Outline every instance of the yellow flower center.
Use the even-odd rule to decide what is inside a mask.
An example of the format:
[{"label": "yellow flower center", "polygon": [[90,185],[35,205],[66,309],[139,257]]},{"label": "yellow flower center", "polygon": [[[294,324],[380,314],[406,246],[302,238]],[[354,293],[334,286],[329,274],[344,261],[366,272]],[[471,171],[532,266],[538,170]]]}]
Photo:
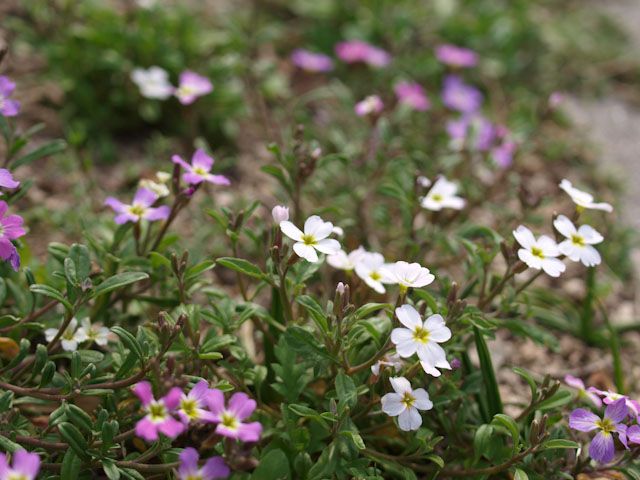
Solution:
[{"label": "yellow flower center", "polygon": [[192,475],[190,474],[183,478],[186,480],[203,480],[202,474],[201,476],[200,474]]},{"label": "yellow flower center", "polygon": [[425,329],[422,327],[417,327],[414,331],[413,333],[413,337],[415,341],[427,344],[429,340],[429,331]]},{"label": "yellow flower center", "polygon": [[66,329],[63,334],[62,337],[63,339],[68,340],[73,340],[75,332],[74,331],[70,329]]},{"label": "yellow flower center", "polygon": [[193,170],[194,173],[201,176],[206,176],[208,172],[204,169],[201,167],[195,167]]},{"label": "yellow flower center", "polygon": [[572,234],[571,240],[573,244],[580,247],[584,247],[586,243],[583,237],[574,234],[573,236]]},{"label": "yellow flower center", "polygon": [[541,259],[544,259],[545,257],[541,249],[537,247],[532,247],[531,250],[532,255],[533,255]]},{"label": "yellow flower center", "polygon": [[130,213],[135,216],[140,217],[145,213],[145,207],[135,204],[129,207],[129,213]]},{"label": "yellow flower center", "polygon": [[382,277],[382,276],[379,272],[375,271],[370,274],[370,278],[375,281],[379,281]]},{"label": "yellow flower center", "polygon": [[150,420],[153,422],[160,422],[165,420],[166,416],[166,409],[162,403],[154,402],[149,405],[148,409]]},{"label": "yellow flower center", "polygon": [[197,406],[197,401],[193,399],[184,399],[181,403],[181,409],[185,415],[191,419],[194,419],[198,417]]},{"label": "yellow flower center", "polygon": [[602,419],[597,421],[596,424],[601,431],[606,434],[614,433],[616,430],[615,424],[608,418],[606,417]]},{"label": "yellow flower center", "polygon": [[28,478],[26,475],[19,473],[15,472],[11,472],[7,477],[7,480],[28,480]]},{"label": "yellow flower center", "polygon": [[431,196],[431,197],[433,201],[440,202],[443,200],[443,196],[440,194],[436,193]]},{"label": "yellow flower center", "polygon": [[312,246],[316,244],[317,242],[314,236],[309,234],[303,234],[301,239],[304,244],[310,246]]},{"label": "yellow flower center", "polygon": [[221,421],[222,425],[227,428],[231,430],[236,430],[238,427],[238,422],[236,418],[236,417],[229,413],[225,412],[222,416]]},{"label": "yellow flower center", "polygon": [[415,402],[415,398],[411,393],[407,392],[405,392],[401,401],[404,404],[406,408],[408,408],[412,407]]}]

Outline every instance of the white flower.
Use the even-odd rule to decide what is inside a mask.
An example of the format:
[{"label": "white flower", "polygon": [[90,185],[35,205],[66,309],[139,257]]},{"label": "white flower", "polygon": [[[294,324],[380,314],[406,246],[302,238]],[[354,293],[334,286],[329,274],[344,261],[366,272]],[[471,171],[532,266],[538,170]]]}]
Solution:
[{"label": "white flower", "polygon": [[401,358],[396,352],[395,354],[385,355],[382,359],[378,360],[375,364],[371,366],[371,370],[374,376],[380,376],[380,371],[383,366],[394,367],[395,372],[399,372],[403,365]]},{"label": "white flower", "polygon": [[425,197],[422,198],[421,202],[421,206],[426,209],[434,211],[438,211],[444,208],[450,208],[459,210],[464,208],[466,202],[464,199],[456,195],[458,188],[457,184],[449,181],[445,178],[441,176],[435,182]]},{"label": "white flower", "polygon": [[82,326],[78,329],[77,334],[86,338],[84,339],[93,342],[100,346],[106,346],[112,338],[112,335],[109,329],[98,324],[92,325],[88,316],[81,321]]},{"label": "white flower", "polygon": [[572,186],[572,182],[564,178],[558,186],[569,195],[574,203],[583,208],[600,210],[608,212],[613,212],[613,206],[605,202],[595,203],[592,195],[586,192],[580,190]]},{"label": "white flower", "polygon": [[335,253],[341,249],[338,240],[326,238],[332,233],[333,225],[331,222],[324,222],[319,216],[315,215],[308,218],[304,223],[304,233],[292,223],[288,221],[282,221],[280,224],[281,231],[287,236],[295,241],[293,248],[297,255],[305,259],[310,262],[315,263],[319,260],[316,251],[330,255]]},{"label": "white flower", "polygon": [[163,100],[169,98],[175,90],[169,81],[168,72],[157,66],[153,66],[148,69],[137,68],[132,71],[131,76],[132,81],[137,85],[140,90],[142,96],[152,99],[159,99]]},{"label": "white flower", "polygon": [[352,251],[347,255],[345,251],[340,250],[334,254],[327,257],[327,263],[334,268],[343,270],[350,271],[355,269],[358,262],[363,255],[368,252],[361,246],[357,249]]},{"label": "white flower", "polygon": [[396,349],[400,357],[407,358],[417,353],[424,371],[433,376],[441,376],[437,368],[452,369],[446,358],[445,350],[438,344],[448,341],[451,337],[451,331],[446,326],[443,317],[438,314],[429,316],[423,323],[419,313],[413,306],[406,304],[394,310],[400,322],[407,328],[394,328],[391,333],[391,340],[396,345]]},{"label": "white flower", "polygon": [[289,219],[289,208],[281,205],[276,205],[272,210],[272,217],[275,223],[279,225],[280,223]]},{"label": "white flower", "polygon": [[430,179],[425,176],[418,176],[417,179],[417,184],[424,188],[428,188],[432,183]]},{"label": "white flower", "polygon": [[333,233],[340,237],[342,237],[344,234],[344,229],[338,226],[334,226],[332,232]]},{"label": "white flower", "polygon": [[150,9],[156,6],[158,2],[157,0],[136,0],[136,4],[141,8],[148,9]]},{"label": "white flower", "polygon": [[405,290],[409,288],[420,288],[429,285],[435,280],[435,276],[431,274],[429,269],[417,263],[410,263],[403,261],[399,261],[384,267],[385,278],[391,279],[400,285],[401,290]]},{"label": "white flower", "polygon": [[166,184],[171,177],[171,175],[165,172],[159,171],[156,174],[156,179],[157,181],[149,179],[141,179],[139,183],[140,187],[145,188],[151,191],[156,194],[160,198],[164,198],[170,194],[170,190]]},{"label": "white flower", "polygon": [[521,225],[512,233],[522,248],[518,250],[518,257],[531,268],[538,270],[542,269],[544,272],[553,277],[559,277],[561,273],[565,271],[566,267],[562,261],[556,258],[561,254],[555,241],[546,235],[543,235],[536,239],[533,234],[527,227]]},{"label": "white flower", "polygon": [[409,381],[403,377],[393,377],[389,379],[395,392],[386,394],[381,398],[382,408],[383,412],[392,417],[398,416],[398,425],[401,430],[406,431],[416,430],[422,425],[422,418],[418,410],[429,410],[433,408],[433,404],[429,398],[428,392],[421,388],[413,390]]},{"label": "white flower", "polygon": [[381,254],[373,252],[364,252],[358,259],[356,263],[355,270],[356,274],[371,288],[380,293],[385,293],[386,290],[383,283],[394,283],[394,280],[387,277],[384,269],[385,265],[384,257]]},{"label": "white flower", "polygon": [[559,215],[554,222],[554,226],[567,240],[562,241],[558,246],[559,251],[573,261],[578,262],[582,262],[585,266],[589,267],[597,265],[601,263],[601,257],[598,252],[592,245],[600,243],[604,240],[603,236],[589,225],[582,225],[577,229],[571,221],[565,215]]},{"label": "white flower", "polygon": [[[74,316],[60,338],[61,343],[63,350],[72,352],[77,350],[78,344],[83,342],[87,339],[86,335],[83,331],[77,330],[77,320]],[[45,337],[48,342],[52,342],[58,333],[59,329],[57,328],[50,328],[45,330]]]}]

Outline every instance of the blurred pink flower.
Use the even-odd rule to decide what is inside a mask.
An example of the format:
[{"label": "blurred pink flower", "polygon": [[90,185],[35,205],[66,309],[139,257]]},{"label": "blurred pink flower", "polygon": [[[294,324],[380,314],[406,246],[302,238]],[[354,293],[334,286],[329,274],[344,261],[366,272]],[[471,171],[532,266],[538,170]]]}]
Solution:
[{"label": "blurred pink flower", "polygon": [[417,83],[413,82],[401,82],[395,85],[394,90],[399,102],[419,111],[425,111],[431,108],[431,104],[423,87]]},{"label": "blurred pink flower", "polygon": [[194,72],[190,71],[183,71],[180,75],[178,88],[175,91],[175,95],[183,105],[188,105],[194,102],[197,98],[205,95],[209,93],[213,90],[213,85],[209,79]]},{"label": "blurred pink flower", "polygon": [[318,53],[303,49],[295,49],[291,55],[291,59],[294,65],[308,72],[325,72],[333,70],[333,60],[328,56],[324,54]]},{"label": "blurred pink flower", "polygon": [[384,105],[382,101],[379,96],[375,95],[371,95],[356,104],[354,108],[356,114],[359,116],[375,115],[380,113],[383,109]]},{"label": "blurred pink flower", "polygon": [[445,64],[456,67],[473,67],[477,65],[478,57],[477,53],[472,50],[450,44],[444,44],[436,46],[435,50],[436,56],[439,61]]},{"label": "blurred pink flower", "polygon": [[338,43],[335,48],[336,54],[341,60],[347,63],[356,63],[360,62],[365,63],[373,67],[379,68],[387,66],[391,62],[391,57],[389,53],[382,49],[360,40],[351,40]]}]

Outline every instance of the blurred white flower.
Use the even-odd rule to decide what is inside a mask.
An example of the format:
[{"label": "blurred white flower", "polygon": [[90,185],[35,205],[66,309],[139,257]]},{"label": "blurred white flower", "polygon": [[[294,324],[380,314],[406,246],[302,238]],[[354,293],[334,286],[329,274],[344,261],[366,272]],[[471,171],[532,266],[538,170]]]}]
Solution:
[{"label": "blurred white flower", "polygon": [[81,320],[81,327],[77,331],[78,335],[85,337],[85,341],[95,342],[98,346],[106,346],[113,336],[109,329],[99,324],[92,325],[88,317]]},{"label": "blurred white flower", "polygon": [[417,179],[417,184],[424,188],[428,188],[432,183],[429,178],[428,178],[425,176],[418,176]]},{"label": "blurred white flower", "polygon": [[573,261],[578,262],[582,262],[585,266],[589,267],[597,265],[601,263],[601,257],[598,251],[592,245],[600,243],[604,240],[603,236],[589,225],[581,225],[577,230],[571,220],[563,215],[559,215],[554,222],[554,226],[567,240],[562,241],[558,246],[559,251]]},{"label": "blurred white flower", "polygon": [[396,346],[397,353],[404,358],[417,354],[426,373],[436,377],[441,375],[438,368],[451,369],[444,350],[439,344],[448,341],[451,337],[451,332],[445,324],[444,318],[440,314],[431,315],[423,322],[417,310],[408,303],[394,310],[400,322],[407,328],[394,328],[391,333],[391,340]]},{"label": "blurred white flower", "polygon": [[272,208],[272,217],[275,223],[279,225],[280,223],[289,219],[289,208],[285,206],[279,205]]},{"label": "blurred white flower", "polygon": [[593,195],[575,188],[569,180],[563,179],[559,185],[559,187],[567,193],[571,197],[572,201],[580,207],[587,209],[594,209],[609,212],[613,212],[613,207],[609,203],[603,202],[598,203],[594,201]]},{"label": "blurred white flower", "polygon": [[334,226],[332,232],[333,233],[340,237],[344,235],[344,231],[341,227],[337,226]]},{"label": "blurred white flower", "polygon": [[[87,338],[85,333],[79,329],[77,331],[78,321],[74,316],[60,338],[61,343],[63,350],[71,352],[76,351],[78,347],[78,344],[84,342]],[[58,333],[59,329],[57,328],[50,328],[45,330],[45,337],[48,342],[52,342]]]},{"label": "blurred white flower", "polygon": [[371,95],[356,104],[354,109],[356,114],[359,116],[365,116],[373,114],[377,115],[383,110],[384,106],[382,101],[378,95]]},{"label": "blurred white flower", "polygon": [[382,366],[383,367],[393,367],[396,373],[399,372],[403,365],[403,362],[400,356],[396,353],[388,355],[384,356],[373,365],[371,367],[372,374],[379,377]]},{"label": "blurred white flower", "polygon": [[136,68],[132,71],[131,76],[132,81],[137,85],[140,90],[141,95],[147,98],[164,100],[170,97],[173,93],[175,89],[169,81],[169,76],[167,71],[157,66],[153,66],[148,69]]},{"label": "blurred white flower", "polygon": [[450,208],[459,210],[464,208],[466,202],[464,199],[456,195],[458,188],[457,184],[449,181],[445,178],[441,176],[435,182],[425,197],[422,198],[421,202],[421,206],[426,209],[434,211],[438,211],[444,208]]},{"label": "blurred white flower", "polygon": [[429,285],[435,280],[435,276],[431,274],[429,269],[420,265],[419,263],[410,263],[403,261],[398,261],[394,263],[386,265],[383,268],[385,277],[392,280],[401,286],[401,290],[405,291],[409,288],[420,288]]},{"label": "blurred white flower", "polygon": [[531,268],[538,270],[542,269],[544,272],[553,277],[559,277],[561,273],[565,271],[566,267],[564,263],[556,257],[560,256],[560,251],[555,241],[546,235],[543,235],[536,239],[533,234],[527,227],[521,225],[512,233],[522,247],[518,251],[518,257]]},{"label": "blurred white flower", "polygon": [[381,254],[373,252],[364,252],[357,260],[355,267],[356,274],[371,288],[380,293],[385,293],[386,290],[383,283],[395,283],[395,281],[387,277],[383,268],[385,266],[385,262],[384,258]]},{"label": "blurred white flower", "polygon": [[418,410],[429,410],[433,408],[433,404],[430,399],[428,394],[425,390],[421,388],[413,390],[409,381],[403,377],[393,377],[389,379],[395,392],[385,394],[381,399],[382,408],[383,412],[392,417],[397,416],[399,428],[404,431],[418,430],[422,423],[422,418]]},{"label": "blurred white flower", "polygon": [[357,249],[352,251],[347,255],[345,251],[340,250],[334,254],[327,257],[327,263],[334,268],[348,271],[355,270],[357,263],[363,254],[367,253],[365,249],[361,246]]},{"label": "blurred white flower", "polygon": [[135,0],[138,7],[146,9],[150,9],[154,7],[158,4],[158,0]]},{"label": "blurred white flower", "polygon": [[323,221],[319,216],[315,215],[308,218],[305,222],[303,232],[292,223],[288,221],[282,221],[280,224],[281,231],[288,237],[295,241],[293,248],[296,254],[310,262],[315,263],[319,261],[319,259],[316,251],[330,255],[336,253],[341,249],[338,240],[326,238],[332,233],[333,227],[333,223]]},{"label": "blurred white flower", "polygon": [[145,188],[153,192],[160,198],[166,197],[170,194],[170,190],[166,184],[171,177],[171,175],[166,172],[158,171],[156,174],[156,180],[148,179],[141,179],[139,183],[141,188]]}]

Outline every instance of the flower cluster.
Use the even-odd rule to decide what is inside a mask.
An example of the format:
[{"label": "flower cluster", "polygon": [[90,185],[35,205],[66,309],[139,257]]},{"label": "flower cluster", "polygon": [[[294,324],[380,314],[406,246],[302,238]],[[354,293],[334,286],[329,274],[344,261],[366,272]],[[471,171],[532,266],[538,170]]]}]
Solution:
[{"label": "flower cluster", "polygon": [[182,105],[188,105],[194,102],[197,98],[208,94],[214,89],[210,79],[189,70],[180,73],[178,86],[174,88],[169,79],[169,72],[157,66],[153,66],[147,69],[139,68],[134,69],[131,74],[131,79],[139,89],[142,96],[151,99],[165,100],[174,95]]}]

